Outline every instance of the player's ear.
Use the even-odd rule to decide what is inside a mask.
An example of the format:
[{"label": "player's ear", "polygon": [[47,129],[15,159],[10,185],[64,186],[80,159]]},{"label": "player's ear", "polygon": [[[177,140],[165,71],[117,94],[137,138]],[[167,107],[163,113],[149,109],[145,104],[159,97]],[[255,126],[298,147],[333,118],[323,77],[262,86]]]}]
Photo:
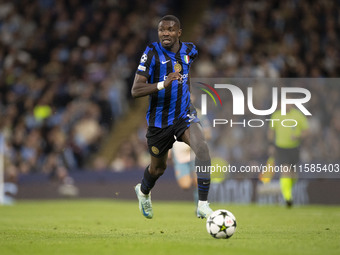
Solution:
[{"label": "player's ear", "polygon": [[182,33],[182,29],[179,29],[178,36],[179,37],[180,37]]}]

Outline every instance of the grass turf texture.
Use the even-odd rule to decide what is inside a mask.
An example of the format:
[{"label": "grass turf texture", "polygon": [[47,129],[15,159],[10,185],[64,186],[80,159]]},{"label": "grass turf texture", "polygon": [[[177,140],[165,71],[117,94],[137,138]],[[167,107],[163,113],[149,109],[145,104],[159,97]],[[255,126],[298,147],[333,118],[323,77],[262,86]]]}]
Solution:
[{"label": "grass turf texture", "polygon": [[228,240],[214,239],[207,233],[204,220],[195,218],[193,202],[164,202],[154,201],[154,219],[150,220],[145,219],[139,212],[137,201],[85,200],[68,201],[39,201],[19,202],[13,206],[0,206],[0,255],[17,254],[45,254],[142,254],[196,254],[262,254],[340,254],[340,207],[312,206],[295,207],[290,210],[280,206],[236,205],[211,204],[213,209],[224,208],[234,213],[238,224],[236,233]]}]

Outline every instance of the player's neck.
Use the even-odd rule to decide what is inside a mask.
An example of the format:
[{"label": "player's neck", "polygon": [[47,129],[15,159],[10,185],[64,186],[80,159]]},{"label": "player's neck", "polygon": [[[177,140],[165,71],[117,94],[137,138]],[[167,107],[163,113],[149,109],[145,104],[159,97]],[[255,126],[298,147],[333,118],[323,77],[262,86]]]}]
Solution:
[{"label": "player's neck", "polygon": [[181,45],[179,41],[178,41],[170,48],[164,48],[167,50],[174,53],[177,53],[180,48]]},{"label": "player's neck", "polygon": [[173,46],[171,50],[173,53],[177,53],[180,47],[180,44],[178,40]]}]

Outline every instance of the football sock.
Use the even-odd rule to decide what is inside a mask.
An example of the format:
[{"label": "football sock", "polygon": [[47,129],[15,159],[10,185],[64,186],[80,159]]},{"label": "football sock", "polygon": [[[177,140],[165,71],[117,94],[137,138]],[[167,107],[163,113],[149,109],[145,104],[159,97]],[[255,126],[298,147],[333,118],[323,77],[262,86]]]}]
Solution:
[{"label": "football sock", "polygon": [[292,197],[293,187],[294,183],[295,185],[296,179],[284,177],[285,178],[280,178],[280,182],[281,192],[285,201],[292,201],[293,195]]},{"label": "football sock", "polygon": [[144,175],[141,184],[141,192],[146,195],[147,195],[151,192],[150,191],[154,186],[157,180],[160,176],[161,175],[157,176],[151,175],[149,171],[149,166],[145,168]]},{"label": "football sock", "polygon": [[203,161],[200,160],[196,158],[195,161],[195,169],[197,174],[198,192],[198,196],[200,201],[207,201],[208,197],[209,190],[210,184],[210,172],[211,160]]}]

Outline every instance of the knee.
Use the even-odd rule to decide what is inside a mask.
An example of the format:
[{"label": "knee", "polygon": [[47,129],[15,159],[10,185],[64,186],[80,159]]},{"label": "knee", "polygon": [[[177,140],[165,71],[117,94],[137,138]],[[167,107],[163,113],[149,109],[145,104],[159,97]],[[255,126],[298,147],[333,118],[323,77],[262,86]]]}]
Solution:
[{"label": "knee", "polygon": [[155,176],[159,176],[158,177],[162,175],[163,175],[164,172],[167,166],[167,164],[165,163],[163,164],[158,165],[154,166],[151,166],[150,164],[150,170],[149,168],[150,174],[151,174]]}]

